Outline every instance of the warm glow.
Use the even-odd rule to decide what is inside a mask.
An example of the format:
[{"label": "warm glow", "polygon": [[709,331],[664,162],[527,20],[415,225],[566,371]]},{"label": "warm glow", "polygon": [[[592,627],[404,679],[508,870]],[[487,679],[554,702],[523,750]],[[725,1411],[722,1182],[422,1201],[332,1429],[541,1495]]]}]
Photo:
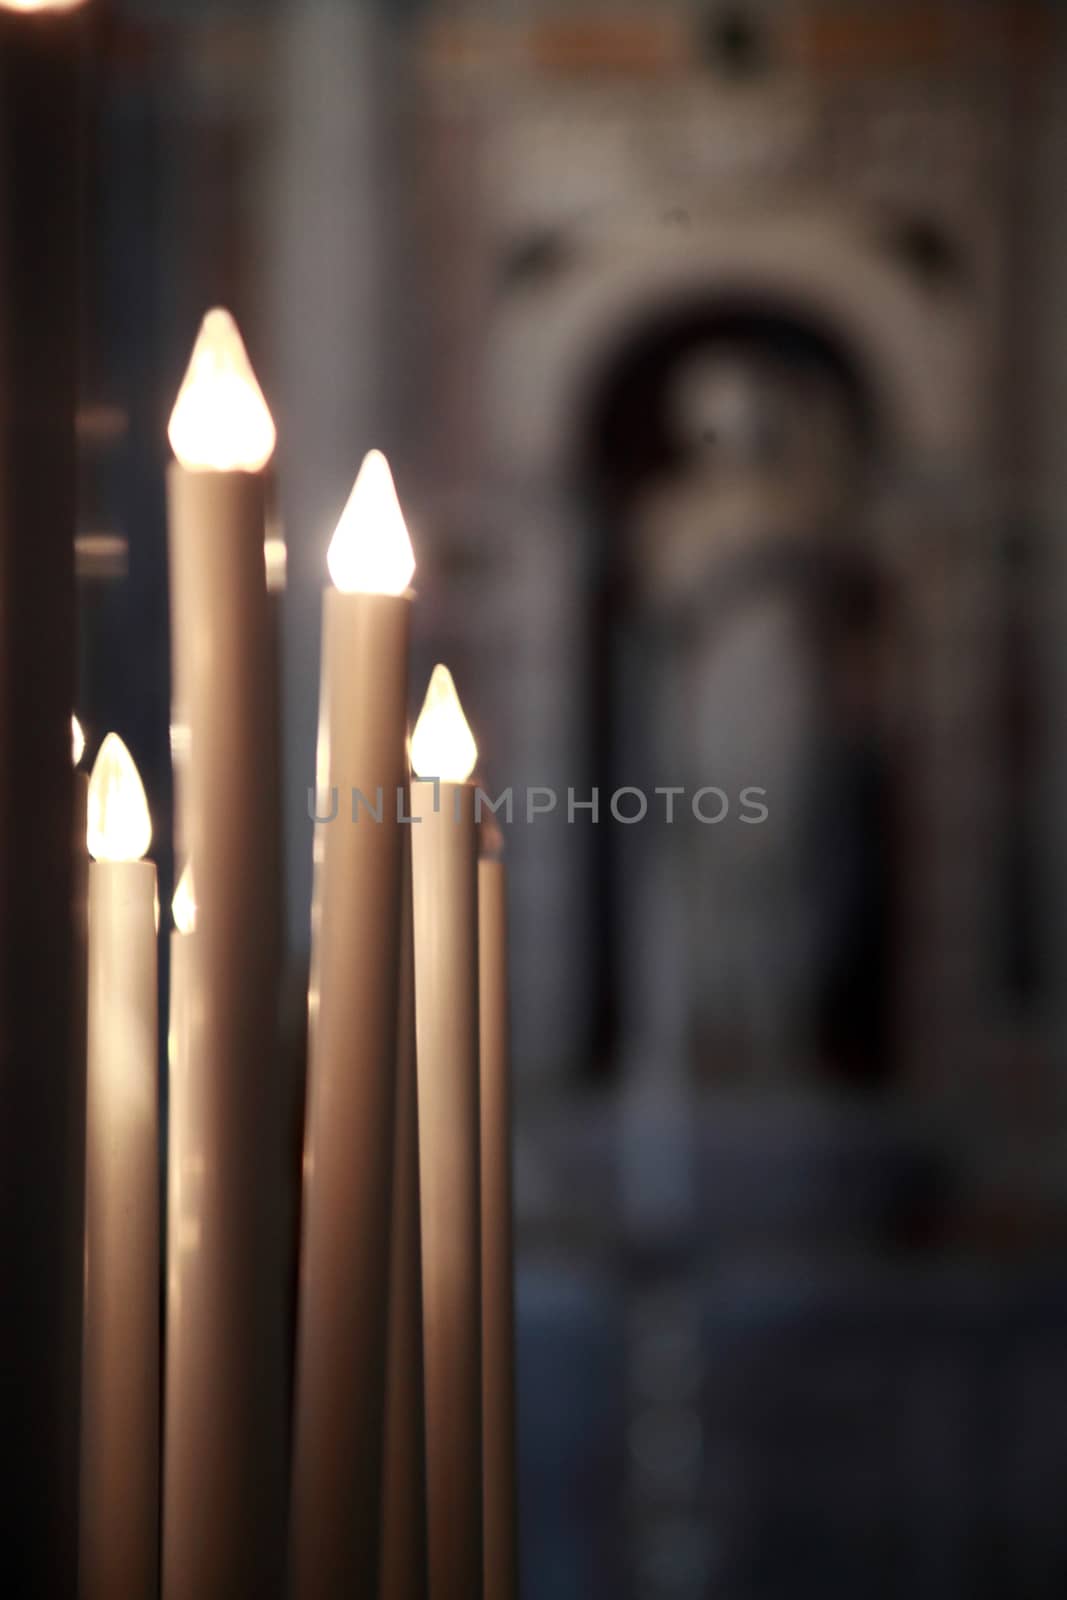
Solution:
[{"label": "warm glow", "polygon": [[191,933],[195,930],[197,908],[190,864],[187,862],[179,880],[172,899],[172,915],[176,931],[184,936]]},{"label": "warm glow", "polygon": [[80,764],[85,750],[85,740],[83,731],[77,716],[72,714],[71,720],[72,738],[72,761],[75,768]]},{"label": "warm glow", "polygon": [[340,591],[394,595],[403,595],[411,580],[415,566],[413,549],[386,457],[379,451],[371,450],[365,457],[329,547],[327,561],[333,582]]},{"label": "warm glow", "polygon": [[477,747],[462,709],[451,674],[446,666],[439,663],[434,668],[423,705],[410,740],[410,753],[412,766],[417,776],[459,783],[465,782],[473,770],[477,759]]},{"label": "warm glow", "polygon": [[0,0],[0,9],[24,13],[64,12],[78,9],[85,0]]},{"label": "warm glow", "polygon": [[89,852],[97,861],[135,861],[144,856],[151,842],[151,823],[144,789],[134,761],[122,740],[115,733],[109,733],[103,741],[92,770],[89,787],[87,840]]},{"label": "warm glow", "polygon": [[264,550],[266,585],[268,592],[279,593],[285,591],[287,575],[287,546],[284,539],[274,536],[268,536],[264,542]]},{"label": "warm glow", "polygon": [[503,859],[505,848],[504,834],[491,810],[482,814],[478,824],[478,834],[479,854],[482,859],[492,861],[499,861]]},{"label": "warm glow", "polygon": [[237,471],[255,472],[263,468],[272,457],[276,441],[276,430],[234,319],[227,310],[213,309],[204,317],[167,431],[174,454],[184,467],[194,470]]}]

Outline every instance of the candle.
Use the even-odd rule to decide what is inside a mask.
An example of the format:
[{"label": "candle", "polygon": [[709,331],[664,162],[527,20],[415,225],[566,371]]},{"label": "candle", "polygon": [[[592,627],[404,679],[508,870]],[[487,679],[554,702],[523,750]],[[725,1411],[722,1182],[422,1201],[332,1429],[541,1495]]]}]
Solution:
[{"label": "candle", "polygon": [[380,1600],[425,1600],[427,1592],[426,1467],[423,1344],[422,1259],[419,1208],[419,1166],[410,831],[404,840],[397,1066],[397,1100],[394,1148],[382,1526]]},{"label": "candle", "polygon": [[74,809],[72,902],[73,918],[73,964],[71,1002],[71,1021],[74,1044],[81,1060],[87,1062],[88,990],[89,855],[87,845],[89,773],[78,769],[85,752],[84,734],[77,717],[72,715],[71,722],[72,743],[71,749],[74,772]]},{"label": "candle", "polygon": [[477,1600],[482,1594],[482,1436],[479,1163],[479,1072],[476,841],[472,786],[467,783],[477,752],[446,667],[436,666],[411,741],[412,768],[423,781],[412,784],[412,867],[423,1277],[429,1567],[431,1600]]},{"label": "candle", "polygon": [[55,15],[56,5],[39,5],[37,15],[18,15],[9,5],[0,10],[0,1168],[0,1275],[7,1312],[0,1320],[0,1470],[6,1488],[0,1504],[4,1586],[9,1593],[70,1594],[75,1588],[78,1556],[78,1438],[84,1239],[85,1050],[77,1034],[71,840],[76,816],[68,729],[76,682],[76,613],[74,566],[77,476],[75,434],[78,371],[80,60],[84,17]]},{"label": "candle", "polygon": [[415,566],[411,546],[385,458],[373,451],[366,457],[328,552],[333,587],[324,594],[317,787],[322,818],[315,832],[308,1064],[292,1507],[292,1591],[297,1597],[374,1594],[377,1584],[381,1523],[382,1441],[389,1269],[390,1197],[394,1134],[402,832],[397,801],[403,795],[410,604],[406,591]]},{"label": "candle", "polygon": [[507,906],[506,868],[501,856],[503,842],[497,827],[483,827],[481,857],[478,864],[480,1065],[484,1498],[485,1594],[496,1600],[514,1600],[517,1590],[515,1391],[514,1386],[514,1323],[509,1046]]},{"label": "candle", "polygon": [[280,988],[281,914],[278,739],[271,608],[266,582],[264,469],[274,448],[275,429],[232,316],[218,309],[206,315],[170,420],[169,434],[177,459],[168,473],[176,834],[180,856],[194,864],[197,931],[180,957],[180,981],[195,1019],[194,1125],[176,1130],[177,1143],[200,1168],[197,1261],[182,1280],[182,1361],[166,1375],[169,1408],[164,1470],[163,1587],[168,1600],[279,1593],[283,1560],[286,1395],[281,1211],[283,1140],[276,1007]]},{"label": "candle", "polygon": [[89,774],[79,769],[85,750],[85,737],[78,717],[71,715],[71,750],[74,773],[73,885],[72,890],[74,949],[72,992],[72,1022],[75,1045],[83,1060],[87,1058],[88,909],[89,887],[89,859],[87,845]]},{"label": "candle", "polygon": [[81,1460],[80,1591],[85,1600],[115,1600],[158,1592],[159,1398],[159,1284],[156,869],[143,859],[152,835],[144,791],[129,751],[114,733],[102,743],[90,780],[87,835],[90,854],[87,1113],[85,1221],[85,1292]]},{"label": "candle", "polygon": [[211,1257],[201,1248],[213,1205],[218,1205],[209,1141],[212,1086],[205,1078],[212,1065],[201,1047],[200,1031],[203,1015],[196,991],[195,893],[190,865],[186,862],[172,899],[173,930],[169,941],[168,1098],[164,1480],[170,1492],[167,1504],[173,1506],[175,1486],[195,1464],[195,1452],[203,1441],[205,1425],[202,1404],[197,1404],[199,1374],[209,1369],[210,1358],[200,1346],[212,1334],[212,1321],[205,1313],[214,1290]]}]

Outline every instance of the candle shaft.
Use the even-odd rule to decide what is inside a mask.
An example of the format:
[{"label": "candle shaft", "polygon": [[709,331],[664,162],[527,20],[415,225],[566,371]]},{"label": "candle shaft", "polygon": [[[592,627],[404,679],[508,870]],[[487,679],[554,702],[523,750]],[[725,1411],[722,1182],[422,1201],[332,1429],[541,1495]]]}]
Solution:
[{"label": "candle shaft", "polygon": [[90,861],[87,844],[89,774],[78,769],[74,773],[73,797],[74,801],[72,905],[73,913],[73,958],[71,1001],[71,1017],[73,1044],[78,1057],[88,1063],[88,985],[89,965],[88,938]]},{"label": "candle shaft", "polygon": [[0,1514],[4,1583],[9,1593],[71,1594],[77,1571],[78,1439],[84,1226],[85,1053],[72,1028],[71,836],[73,801],[69,722],[75,688],[74,551],[76,476],[74,428],[78,373],[77,238],[81,18],[0,15],[0,1142],[0,1275],[8,1312],[0,1321]]},{"label": "candle shaft", "polygon": [[480,1057],[483,1384],[484,1431],[485,1592],[495,1600],[513,1600],[517,1592],[517,1538],[512,1191],[506,868],[502,861],[482,859],[478,866]]},{"label": "candle shaft", "polygon": [[476,837],[471,786],[441,783],[436,811],[434,784],[414,782],[412,804],[413,908],[418,1075],[430,1593],[433,1600],[477,1600],[482,1594],[482,1438],[479,1162],[479,1077]]},{"label": "candle shaft", "polygon": [[149,862],[96,862],[90,866],[84,1351],[81,1476],[80,1591],[85,1600],[120,1600],[131,1595],[150,1597],[158,1592],[159,1458],[159,1201],[155,868]]},{"label": "candle shaft", "polygon": [[163,1588],[169,1600],[228,1600],[235,1594],[279,1594],[283,1565],[286,1395],[281,1210],[284,1169],[277,1007],[280,984],[281,916],[278,740],[270,609],[265,577],[263,481],[256,473],[189,471],[173,464],[168,479],[177,836],[181,858],[192,861],[197,903],[196,933],[183,957],[185,990],[196,1020],[195,1061],[190,1064],[193,1127],[177,1134],[202,1170],[197,1263],[182,1286],[183,1360],[166,1380],[170,1407],[164,1481]]},{"label": "candle shaft", "polygon": [[426,1487],[421,1228],[419,1215],[418,1124],[410,831],[404,849],[397,1056],[397,1105],[394,1149],[384,1465],[382,1557],[379,1593],[381,1600],[424,1600],[427,1594]]},{"label": "candle shaft", "polygon": [[[331,791],[336,790],[336,815],[316,825],[301,1273],[297,1360],[291,1559],[293,1593],[301,1599],[376,1591],[380,1556],[383,1423],[388,1305],[390,1213],[397,1073],[397,1010],[401,885],[401,831],[395,798],[404,778],[409,602],[403,597],[344,593],[331,589],[324,596],[318,786],[329,816]],[[353,788],[367,801],[353,819]]]},{"label": "candle shaft", "polygon": [[[203,1444],[205,1424],[204,1411],[211,1400],[204,1388],[215,1367],[202,1343],[212,1337],[212,1320],[206,1312],[216,1287],[213,1277],[218,1257],[202,1248],[220,1199],[212,1183],[217,1168],[209,1145],[211,1089],[204,1072],[211,1067],[202,1045],[203,1010],[196,1001],[196,934],[173,932],[170,938],[170,989],[168,1031],[168,1111],[165,1386],[164,1405],[164,1478],[168,1491],[167,1506],[171,1509],[193,1494],[196,1453]],[[172,1543],[169,1572],[172,1584],[177,1581]],[[221,1553],[207,1557],[210,1566],[223,1559]]]}]

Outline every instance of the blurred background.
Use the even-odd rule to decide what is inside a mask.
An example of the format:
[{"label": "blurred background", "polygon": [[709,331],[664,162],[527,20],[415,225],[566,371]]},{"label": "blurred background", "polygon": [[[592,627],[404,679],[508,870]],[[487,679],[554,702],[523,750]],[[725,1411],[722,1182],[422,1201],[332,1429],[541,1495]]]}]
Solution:
[{"label": "blurred background", "polygon": [[[292,1058],[299,1061],[307,948],[320,599],[329,537],[367,447],[389,452],[418,553],[414,704],[436,659],[449,661],[481,748],[486,789],[516,788],[511,863],[524,1600],[856,1600],[1049,1600],[1067,1593],[1067,484],[1067,14],[1057,4],[835,0],[380,0],[91,0],[80,548],[81,716],[94,747],[112,726],[129,742],[150,790],[165,905],[171,889],[164,429],[203,310],[220,301],[235,311],[278,426],[276,530],[288,549],[283,634]],[[656,801],[639,827],[612,822],[606,800],[620,786],[724,789],[735,803],[715,826]],[[525,786],[557,787],[559,811],[521,822]],[[742,786],[766,789],[767,821],[746,827],[735,801]],[[600,788],[601,818],[565,808]]]}]

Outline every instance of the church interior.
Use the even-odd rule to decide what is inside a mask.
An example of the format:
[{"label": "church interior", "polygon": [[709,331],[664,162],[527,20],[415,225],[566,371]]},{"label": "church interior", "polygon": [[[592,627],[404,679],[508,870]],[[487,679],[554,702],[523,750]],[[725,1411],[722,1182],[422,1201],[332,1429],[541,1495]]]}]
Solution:
[{"label": "church interior", "polygon": [[137,756],[155,823],[162,904],[174,890],[163,456],[166,416],[204,306],[234,310],[279,429],[275,530],[287,564],[278,610],[283,707],[287,1055],[294,1141],[302,1102],[320,601],[325,544],[363,451],[387,451],[418,555],[413,683],[448,660],[481,749],[510,871],[520,1557],[524,1600],[899,1600],[1055,1600],[1067,1580],[1067,808],[1067,15],[1051,0],[378,0],[90,0],[77,549],[80,713],[90,744],[117,727]]}]

